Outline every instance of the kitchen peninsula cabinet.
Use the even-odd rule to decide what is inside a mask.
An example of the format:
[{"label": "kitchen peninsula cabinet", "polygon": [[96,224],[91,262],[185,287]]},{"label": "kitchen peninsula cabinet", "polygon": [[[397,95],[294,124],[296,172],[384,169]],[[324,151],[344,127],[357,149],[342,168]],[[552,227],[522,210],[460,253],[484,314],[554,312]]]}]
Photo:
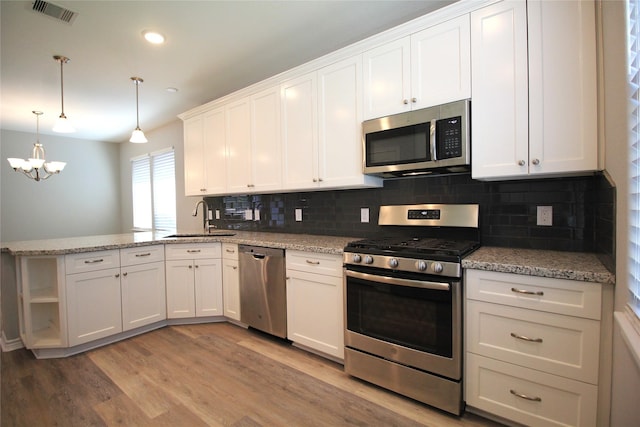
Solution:
[{"label": "kitchen peninsula cabinet", "polygon": [[286,251],[287,301],[287,338],[302,346],[333,357],[338,360],[344,360],[344,338],[342,258],[335,255],[312,253],[290,250]]},{"label": "kitchen peninsula cabinet", "polygon": [[471,97],[470,40],[470,27],[469,14],[461,16],[364,52],[364,119],[370,119],[450,102]]},{"label": "kitchen peninsula cabinet", "polygon": [[223,315],[222,274],[220,243],[202,243],[198,244],[182,244],[168,245],[166,249],[166,283],[167,315],[168,319],[183,318],[190,318]]},{"label": "kitchen peninsula cabinet", "polygon": [[113,250],[65,255],[67,314],[69,337],[69,346],[74,346],[82,344],[122,332],[122,313],[119,250]]},{"label": "kitchen peninsula cabinet", "polygon": [[466,389],[465,394],[467,405],[524,425],[559,425],[588,426],[601,425],[598,414],[600,346],[603,297],[601,284],[569,280],[466,269],[465,329],[466,367]]},{"label": "kitchen peninsula cabinet", "polygon": [[357,56],[341,61],[283,84],[282,91],[283,184],[286,190],[298,190],[340,188],[377,187],[382,185],[382,179],[362,174],[362,153],[361,132],[362,110],[362,81],[361,77],[362,59],[361,54]]},{"label": "kitchen peninsula cabinet", "polygon": [[184,136],[185,192],[186,196],[202,196],[212,194],[223,194],[226,190],[226,158],[225,111],[222,107],[184,120]]},{"label": "kitchen peninsula cabinet", "polygon": [[223,290],[224,310],[224,316],[233,320],[240,321],[240,297],[239,274],[238,245],[231,243],[222,243]]},{"label": "kitchen peninsula cabinet", "polygon": [[572,1],[552,2],[539,0],[498,2],[471,13],[472,100],[472,178],[480,179],[524,178],[588,172],[598,170],[598,156],[595,6],[593,1]]},{"label": "kitchen peninsula cabinet", "polygon": [[30,256],[18,258],[18,309],[20,336],[25,346],[35,351],[38,349],[63,347],[67,346],[67,335],[64,256]]}]

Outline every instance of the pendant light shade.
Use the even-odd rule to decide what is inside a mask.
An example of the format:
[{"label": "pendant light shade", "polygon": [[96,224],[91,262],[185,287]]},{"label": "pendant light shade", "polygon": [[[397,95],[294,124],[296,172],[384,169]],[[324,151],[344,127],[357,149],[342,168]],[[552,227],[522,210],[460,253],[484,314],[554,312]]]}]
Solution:
[{"label": "pendant light shade", "polygon": [[68,119],[64,113],[64,99],[63,76],[63,67],[64,63],[67,63],[70,59],[66,57],[57,55],[53,57],[56,61],[60,63],[61,75],[61,113],[56,121],[54,126],[52,130],[59,133],[70,133],[75,132],[75,128],[73,127]]},{"label": "pendant light shade", "polygon": [[36,115],[37,121],[37,138],[33,148],[31,157],[26,160],[19,158],[9,158],[7,159],[12,169],[17,172],[21,172],[26,176],[35,181],[39,181],[47,179],[53,175],[61,172],[65,168],[66,162],[53,161],[47,162],[45,159],[45,151],[43,146],[39,140],[39,116],[43,114],[41,111],[31,111]]},{"label": "pendant light shade", "polygon": [[138,94],[138,90],[139,84],[143,82],[143,79],[139,77],[131,77],[130,79],[133,81],[136,87],[136,127],[132,133],[130,140],[131,143],[147,143],[148,141],[143,132],[139,126],[139,109]]}]

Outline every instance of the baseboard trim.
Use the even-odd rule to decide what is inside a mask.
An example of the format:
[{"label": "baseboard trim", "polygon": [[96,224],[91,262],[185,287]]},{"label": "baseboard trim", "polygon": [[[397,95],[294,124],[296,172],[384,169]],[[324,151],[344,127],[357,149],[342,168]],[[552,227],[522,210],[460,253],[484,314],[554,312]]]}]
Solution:
[{"label": "baseboard trim", "polygon": [[23,348],[25,347],[21,339],[19,338],[8,340],[5,335],[4,331],[2,331],[2,335],[0,338],[0,347],[3,352],[8,352]]}]

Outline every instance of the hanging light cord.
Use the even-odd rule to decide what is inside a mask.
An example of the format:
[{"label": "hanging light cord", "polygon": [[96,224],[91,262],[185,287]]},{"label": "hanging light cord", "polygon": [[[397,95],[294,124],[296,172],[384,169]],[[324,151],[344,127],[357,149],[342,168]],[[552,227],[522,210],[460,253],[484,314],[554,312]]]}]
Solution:
[{"label": "hanging light cord", "polygon": [[66,116],[64,113],[64,92],[63,83],[64,79],[63,74],[63,64],[67,62],[68,62],[69,59],[63,56],[55,56],[54,59],[55,59],[60,63],[61,73],[61,112],[60,117],[62,118],[66,118]]},{"label": "hanging light cord", "polygon": [[136,89],[136,129],[139,130],[140,130],[139,123],[139,106],[138,89],[140,81],[139,77],[134,80],[135,81]]}]

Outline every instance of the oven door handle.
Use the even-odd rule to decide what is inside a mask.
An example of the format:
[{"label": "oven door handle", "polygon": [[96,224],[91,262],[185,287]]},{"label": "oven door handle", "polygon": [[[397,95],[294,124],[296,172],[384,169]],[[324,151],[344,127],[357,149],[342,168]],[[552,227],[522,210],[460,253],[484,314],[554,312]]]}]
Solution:
[{"label": "oven door handle", "polygon": [[394,285],[407,286],[411,287],[443,291],[450,291],[451,285],[448,283],[436,282],[432,282],[398,278],[371,274],[348,270],[345,271],[346,276],[378,283]]}]

